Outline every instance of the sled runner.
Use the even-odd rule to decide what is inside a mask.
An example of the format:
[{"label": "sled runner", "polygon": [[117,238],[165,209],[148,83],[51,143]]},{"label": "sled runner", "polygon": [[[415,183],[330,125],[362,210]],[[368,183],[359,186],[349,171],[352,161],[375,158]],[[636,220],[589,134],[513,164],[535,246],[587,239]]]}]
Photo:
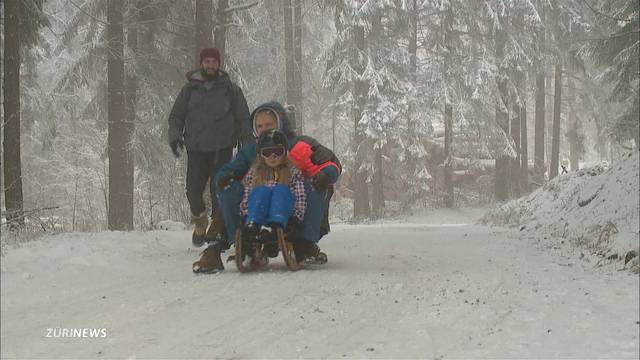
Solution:
[{"label": "sled runner", "polygon": [[277,228],[272,236],[243,237],[242,230],[238,229],[236,233],[235,244],[235,261],[237,269],[241,272],[248,272],[256,270],[267,265],[270,257],[278,257],[278,252],[282,254],[285,263],[290,270],[297,271],[303,267],[297,262],[293,245],[286,237],[284,232],[281,228]]}]

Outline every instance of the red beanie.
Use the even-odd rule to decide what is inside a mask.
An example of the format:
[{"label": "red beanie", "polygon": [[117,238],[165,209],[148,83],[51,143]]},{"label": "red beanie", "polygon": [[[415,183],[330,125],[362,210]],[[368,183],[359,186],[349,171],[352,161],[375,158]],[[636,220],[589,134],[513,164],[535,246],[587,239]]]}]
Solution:
[{"label": "red beanie", "polygon": [[202,62],[205,58],[212,57],[218,60],[218,63],[220,63],[220,53],[218,49],[214,48],[203,48],[200,52],[200,62]]}]

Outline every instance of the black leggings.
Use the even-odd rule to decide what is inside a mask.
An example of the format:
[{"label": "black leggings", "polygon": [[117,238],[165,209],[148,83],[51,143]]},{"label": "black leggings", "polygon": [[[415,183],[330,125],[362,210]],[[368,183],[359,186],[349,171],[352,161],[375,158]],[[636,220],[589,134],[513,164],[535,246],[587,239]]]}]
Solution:
[{"label": "black leggings", "polygon": [[206,210],[203,198],[203,193],[208,180],[209,182],[213,212],[219,208],[216,196],[216,187],[213,181],[215,175],[223,165],[229,162],[232,156],[232,148],[227,148],[216,151],[206,152],[187,152],[187,162],[186,193],[192,214],[196,216],[200,215]]}]

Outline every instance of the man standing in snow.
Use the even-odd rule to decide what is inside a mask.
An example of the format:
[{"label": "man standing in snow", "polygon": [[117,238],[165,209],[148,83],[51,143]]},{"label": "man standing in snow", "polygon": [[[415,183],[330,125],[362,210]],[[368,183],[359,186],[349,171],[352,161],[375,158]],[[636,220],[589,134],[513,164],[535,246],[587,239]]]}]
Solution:
[{"label": "man standing in snow", "polygon": [[[200,248],[206,241],[212,242],[217,238],[223,236],[224,228],[222,217],[215,195],[216,186],[211,182],[220,167],[231,160],[234,146],[253,140],[249,126],[249,110],[242,90],[230,80],[228,74],[220,69],[220,52],[215,48],[203,48],[200,53],[200,62],[201,68],[187,73],[187,84],[183,86],[174,104],[168,120],[169,124],[168,138],[171,149],[176,157],[180,157],[180,151],[186,147],[187,157],[186,195],[189,202],[194,228],[192,238],[193,245]],[[208,181],[212,200],[212,220],[210,225],[203,199],[203,193]]]}]

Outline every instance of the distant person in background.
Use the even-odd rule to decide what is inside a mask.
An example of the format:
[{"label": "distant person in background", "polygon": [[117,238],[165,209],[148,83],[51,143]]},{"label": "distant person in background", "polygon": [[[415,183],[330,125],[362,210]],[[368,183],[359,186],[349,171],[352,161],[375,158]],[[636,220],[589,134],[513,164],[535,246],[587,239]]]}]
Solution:
[{"label": "distant person in background", "polygon": [[[188,82],[182,88],[173,106],[168,120],[169,124],[168,138],[171,149],[176,157],[180,157],[180,151],[186,147],[187,159],[186,193],[192,216],[191,221],[194,226],[192,237],[192,244],[197,247],[224,236],[224,225],[216,197],[216,187],[212,180],[220,168],[232,159],[233,148],[242,143],[253,140],[249,126],[249,110],[242,90],[230,80],[228,74],[220,69],[220,52],[215,48],[203,48],[200,53],[200,69],[191,71],[186,74]],[[203,197],[203,193],[208,181],[212,200],[211,225],[209,220]]]},{"label": "distant person in background", "polygon": [[[570,160],[566,158],[563,158],[560,165],[562,172],[561,170],[561,174],[566,174],[569,172],[570,164]],[[578,170],[576,169],[570,169],[573,170]]]}]

